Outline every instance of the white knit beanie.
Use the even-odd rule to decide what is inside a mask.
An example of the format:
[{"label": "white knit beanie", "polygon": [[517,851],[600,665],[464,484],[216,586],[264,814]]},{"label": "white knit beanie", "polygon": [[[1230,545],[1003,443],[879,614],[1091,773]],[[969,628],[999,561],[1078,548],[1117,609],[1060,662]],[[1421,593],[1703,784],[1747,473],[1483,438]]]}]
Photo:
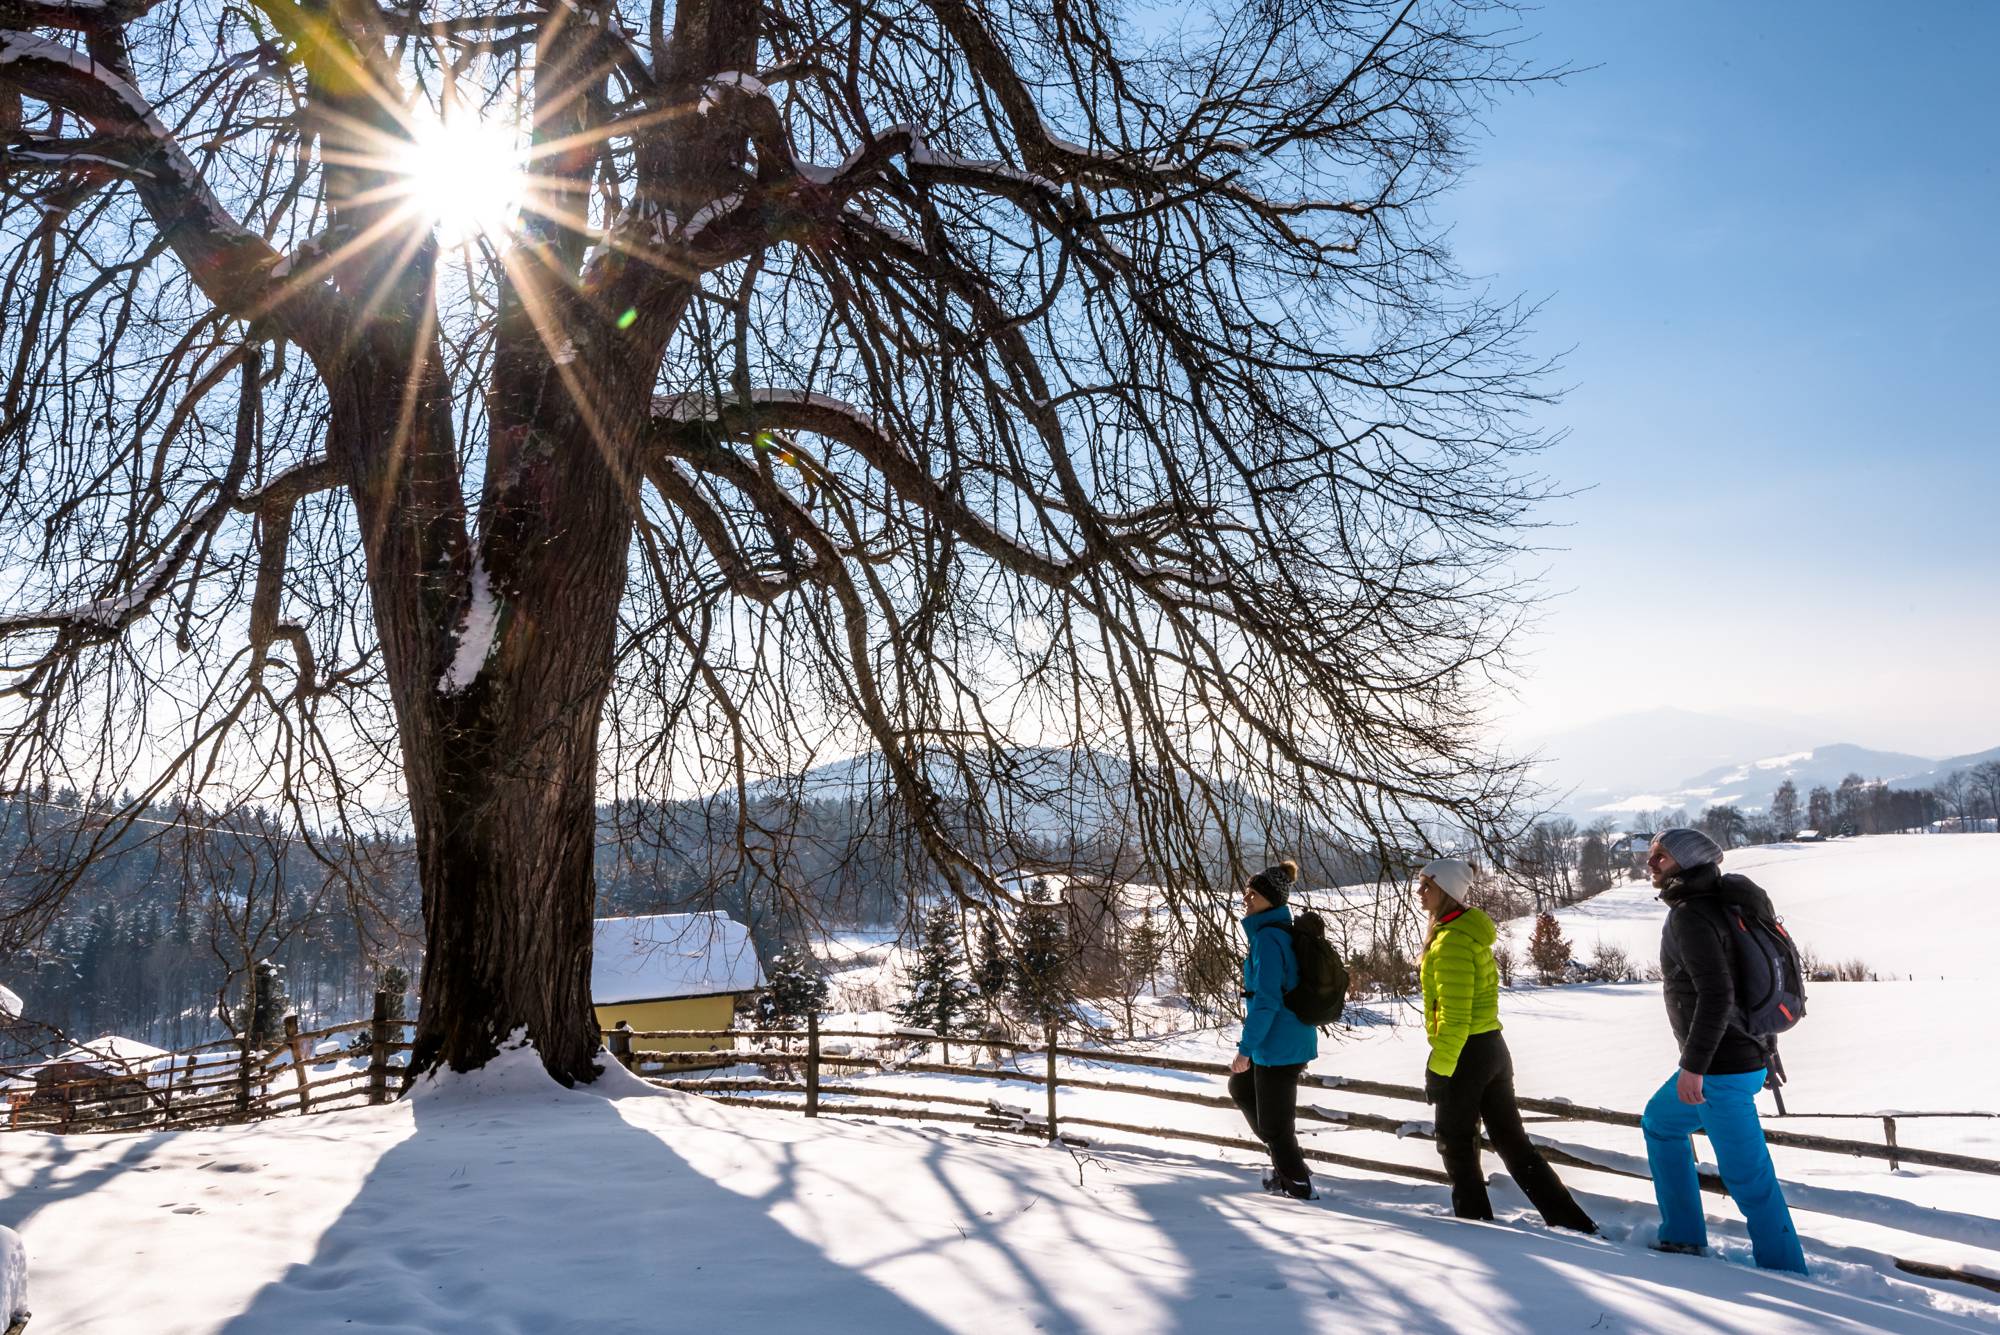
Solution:
[{"label": "white knit beanie", "polygon": [[1463,860],[1455,858],[1440,858],[1427,863],[1419,872],[1419,879],[1426,876],[1432,879],[1452,899],[1463,904],[1475,881],[1476,875],[1470,864]]}]

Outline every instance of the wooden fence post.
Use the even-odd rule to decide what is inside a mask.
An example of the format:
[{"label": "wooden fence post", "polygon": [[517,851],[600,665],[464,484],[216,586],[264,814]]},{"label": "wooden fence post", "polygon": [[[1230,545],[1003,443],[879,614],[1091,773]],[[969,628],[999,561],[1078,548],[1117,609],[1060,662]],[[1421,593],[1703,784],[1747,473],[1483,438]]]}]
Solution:
[{"label": "wooden fence post", "polygon": [[375,993],[371,1035],[371,1051],[368,1072],[368,1101],[372,1106],[387,1102],[387,1088],[389,1029],[389,993],[379,990]]},{"label": "wooden fence post", "polygon": [[816,1009],[807,1014],[806,1092],[805,1117],[816,1118],[818,1113],[820,1076],[819,1019]]},{"label": "wooden fence post", "polygon": [[1057,1107],[1057,1072],[1056,1063],[1057,1027],[1054,1018],[1049,1018],[1045,1023],[1046,1061],[1046,1110],[1048,1135],[1051,1145],[1058,1142]]},{"label": "wooden fence post", "polygon": [[1888,1159],[1889,1167],[1892,1172],[1899,1170],[1899,1163],[1897,1155],[1897,1141],[1895,1121],[1894,1116],[1884,1116],[1883,1120],[1886,1143],[1890,1153]]},{"label": "wooden fence post", "polygon": [[252,1038],[247,1025],[240,1040],[239,1066],[235,1100],[237,1116],[247,1119],[249,1106],[252,1065]]},{"label": "wooden fence post", "polygon": [[308,1077],[306,1065],[304,1041],[299,1037],[299,1022],[297,1014],[287,1014],[284,1018],[286,1041],[291,1053],[296,1078],[298,1105],[301,1113],[309,1112]]},{"label": "wooden fence post", "polygon": [[633,1060],[632,1037],[632,1027],[629,1021],[620,1019],[609,1033],[607,1045],[614,1058],[627,1070],[631,1069]]}]

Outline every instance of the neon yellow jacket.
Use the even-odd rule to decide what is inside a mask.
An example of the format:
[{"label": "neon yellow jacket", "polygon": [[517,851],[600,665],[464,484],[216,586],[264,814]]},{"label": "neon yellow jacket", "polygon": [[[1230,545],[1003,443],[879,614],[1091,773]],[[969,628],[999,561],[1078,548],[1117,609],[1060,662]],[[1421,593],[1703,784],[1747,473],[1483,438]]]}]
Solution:
[{"label": "neon yellow jacket", "polygon": [[1471,1035],[1499,1030],[1498,1005],[1498,970],[1491,950],[1498,933],[1490,917],[1478,909],[1465,909],[1434,927],[1422,955],[1420,977],[1427,1034],[1431,1048],[1428,1069],[1448,1077],[1453,1074],[1466,1041]]}]

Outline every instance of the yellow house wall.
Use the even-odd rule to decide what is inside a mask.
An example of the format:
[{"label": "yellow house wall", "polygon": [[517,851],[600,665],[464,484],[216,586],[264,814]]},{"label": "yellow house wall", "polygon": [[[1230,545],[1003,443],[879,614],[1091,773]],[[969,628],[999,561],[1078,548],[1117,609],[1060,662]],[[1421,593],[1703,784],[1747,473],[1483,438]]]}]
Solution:
[{"label": "yellow house wall", "polygon": [[[699,1029],[708,1030],[729,1029],[733,1017],[734,995],[724,994],[715,996],[613,1004],[594,1007],[600,1028],[608,1031],[623,1019],[635,1030]],[[720,1048],[726,1040],[671,1038],[667,1039],[634,1039],[634,1051],[705,1051]]]}]

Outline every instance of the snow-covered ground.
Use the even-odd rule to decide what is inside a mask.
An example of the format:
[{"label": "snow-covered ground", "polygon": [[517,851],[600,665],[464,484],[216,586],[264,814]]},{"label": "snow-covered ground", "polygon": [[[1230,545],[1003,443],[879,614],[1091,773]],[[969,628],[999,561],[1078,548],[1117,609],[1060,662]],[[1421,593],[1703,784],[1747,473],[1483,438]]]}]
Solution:
[{"label": "snow-covered ground", "polygon": [[1187,1152],[1106,1148],[1086,1158],[1001,1137],[738,1109],[652,1089],[613,1072],[596,1092],[558,1090],[525,1052],[387,1107],[201,1133],[9,1140],[0,1215],[20,1225],[30,1252],[36,1330],[287,1335],[302,1331],[592,1332],[825,1330],[872,1332],[1341,1330],[1924,1331],[1991,1328],[1992,1305],[1885,1276],[1865,1259],[1815,1252],[1816,1280],[1767,1275],[1740,1263],[1656,1255],[1625,1238],[1586,1239],[1520,1223],[1468,1224],[1447,1219],[1439,1189],[1359,1176],[1329,1178],[1320,1203],[1276,1201],[1254,1190],[1250,1171]]},{"label": "snow-covered ground", "polygon": [[[1562,1170],[1607,1232],[1593,1240],[1543,1230],[1493,1161],[1498,1225],[1452,1221],[1442,1187],[1348,1169],[1327,1170],[1313,1205],[1264,1198],[1245,1153],[1097,1131],[1079,1157],[996,1132],[730,1107],[641,1085],[613,1069],[595,1092],[556,1089],[527,1054],[427,1088],[403,1104],[215,1130],[67,1137],[18,1132],[0,1140],[0,1221],[25,1237],[35,1332],[558,1331],[927,1331],[1548,1330],[1936,1331],[2000,1326],[2000,1304],[1973,1287],[1901,1275],[1894,1256],[2000,1275],[2000,1178],[1778,1150],[1814,1276],[1807,1281],[1755,1271],[1732,1205],[1708,1201],[1719,1259],[1660,1256],[1643,1248],[1656,1219],[1648,1183],[1582,1169]],[[1808,1020],[1785,1041],[1795,1114],[2000,1110],[2000,1074],[1984,1040],[2000,966],[1980,951],[2000,922],[1984,867],[2000,837],[1942,836],[1743,852],[1729,862],[1768,885],[1801,935],[1826,931],[1822,956],[1860,955],[1881,971],[1913,972],[1928,939],[1939,962],[1916,981],[1814,985]],[[1507,990],[1501,1006],[1521,1092],[1636,1112],[1674,1063],[1657,984]],[[1314,1073],[1418,1083],[1424,1040],[1413,1009],[1377,1003],[1323,1047]],[[1060,1115],[1243,1135],[1234,1111],[1066,1088]],[[1434,1168],[1427,1140],[1309,1123],[1307,1149]],[[1041,1105],[1031,1056],[1017,1084],[892,1070],[854,1083]],[[2000,1158],[2000,1125],[1992,1119],[1902,1120],[1900,1142]],[[1535,1132],[1606,1165],[1643,1163],[1636,1130],[1545,1120]],[[1638,886],[1564,915],[1573,940],[1589,912],[1629,933],[1637,956],[1661,908]],[[896,952],[860,933],[843,946],[846,991],[890,991]],[[1215,1077],[1078,1062],[1071,1075],[1220,1094]],[[1307,1104],[1412,1120],[1429,1115],[1421,1105],[1312,1088]],[[1148,1051],[1224,1060],[1235,1034],[1209,1030],[1150,1039]],[[1798,1119],[1798,1130],[1876,1140],[1880,1122]],[[828,1018],[828,1027],[889,1028],[878,1013]],[[1145,1005],[1157,1026],[1186,1012]],[[1869,913],[1851,937],[1843,914]]]},{"label": "snow-covered ground", "polygon": [[[1726,855],[1723,870],[1747,875],[1767,890],[1796,941],[1826,965],[1857,959],[1882,978],[2000,980],[1993,942],[2000,937],[2000,834],[1883,835],[1818,844],[1782,844],[1735,850]],[[1556,915],[1576,955],[1586,958],[1599,940],[1625,948],[1640,965],[1657,963],[1663,908],[1649,882],[1627,883]],[[1510,938],[1523,958],[1528,921],[1509,923]]]}]

